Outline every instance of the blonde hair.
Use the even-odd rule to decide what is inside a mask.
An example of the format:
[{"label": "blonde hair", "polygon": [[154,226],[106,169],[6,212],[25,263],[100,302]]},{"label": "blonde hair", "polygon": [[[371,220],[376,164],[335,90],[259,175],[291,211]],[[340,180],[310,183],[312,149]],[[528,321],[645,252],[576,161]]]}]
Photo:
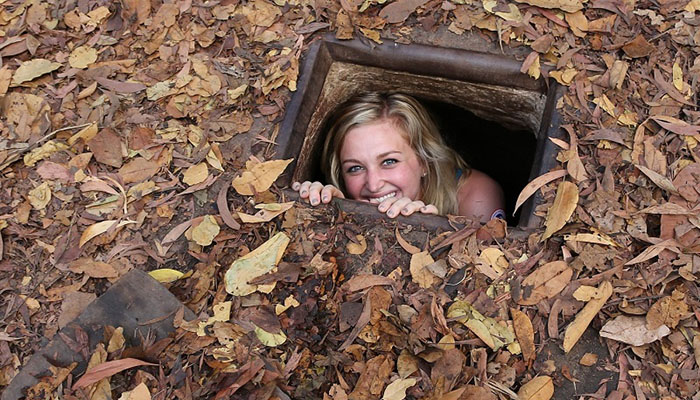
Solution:
[{"label": "blonde hair", "polygon": [[441,214],[458,214],[457,190],[459,181],[456,171],[461,170],[465,178],[471,171],[463,159],[452,149],[446,145],[435,124],[423,106],[415,99],[407,95],[396,93],[387,94],[371,93],[353,97],[336,111],[332,118],[333,122],[324,142],[322,163],[327,180],[345,192],[345,187],[341,172],[340,153],[346,134],[355,127],[383,120],[389,120],[407,135],[406,139],[427,170],[427,175],[421,179],[421,192],[420,199],[427,204],[434,204]]}]

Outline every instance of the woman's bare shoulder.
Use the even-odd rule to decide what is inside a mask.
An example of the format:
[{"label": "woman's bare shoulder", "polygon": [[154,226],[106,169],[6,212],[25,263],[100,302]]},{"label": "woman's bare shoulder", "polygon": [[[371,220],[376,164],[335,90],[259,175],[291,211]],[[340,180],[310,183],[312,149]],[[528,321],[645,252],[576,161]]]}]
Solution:
[{"label": "woman's bare shoulder", "polygon": [[504,197],[502,189],[496,181],[481,171],[475,170],[471,170],[469,176],[461,180],[458,190],[459,211],[461,215],[478,218],[482,221],[487,221],[496,210],[500,209],[504,209]]}]

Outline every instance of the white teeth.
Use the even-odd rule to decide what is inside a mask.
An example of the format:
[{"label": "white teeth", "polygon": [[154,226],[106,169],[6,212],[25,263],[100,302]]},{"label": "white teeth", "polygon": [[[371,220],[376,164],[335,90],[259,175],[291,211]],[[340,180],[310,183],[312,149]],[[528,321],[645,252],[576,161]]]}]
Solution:
[{"label": "white teeth", "polygon": [[396,192],[392,192],[390,193],[378,198],[372,198],[371,201],[373,202],[380,203],[389,198],[392,197],[396,196]]}]

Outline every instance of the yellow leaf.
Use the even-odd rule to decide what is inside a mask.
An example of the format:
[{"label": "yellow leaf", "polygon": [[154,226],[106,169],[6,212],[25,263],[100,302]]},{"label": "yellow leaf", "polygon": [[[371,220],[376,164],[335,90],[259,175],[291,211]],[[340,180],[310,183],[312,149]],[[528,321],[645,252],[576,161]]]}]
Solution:
[{"label": "yellow leaf", "polygon": [[429,265],[434,263],[433,259],[427,251],[421,251],[423,252],[416,253],[412,255],[410,263],[410,271],[412,280],[422,288],[428,288],[438,281],[437,277],[426,268]]},{"label": "yellow leaf", "polygon": [[211,148],[207,154],[206,159],[206,160],[213,168],[218,170],[224,172],[224,168],[223,167],[222,162],[217,155],[212,146],[212,150]]},{"label": "yellow leaf", "polygon": [[547,400],[551,399],[554,393],[554,386],[552,380],[549,376],[539,376],[534,378],[522,386],[518,392],[518,399],[523,400]]},{"label": "yellow leaf", "polygon": [[242,195],[253,195],[255,191],[259,193],[268,189],[272,184],[292,161],[292,159],[286,160],[275,160],[263,162],[255,162],[251,160],[246,163],[246,170],[232,181],[232,185],[237,192]]},{"label": "yellow leaf", "polygon": [[68,139],[68,144],[72,146],[77,140],[81,139],[85,142],[87,142],[96,136],[98,132],[98,127],[97,123],[93,123],[88,126],[84,128],[74,135]]},{"label": "yellow leaf", "polygon": [[126,341],[123,335],[123,327],[117,327],[114,331],[108,343],[107,352],[111,353],[120,349],[123,347]]},{"label": "yellow leaf", "polygon": [[540,62],[540,58],[538,54],[536,57],[529,67],[527,71],[528,75],[535,79],[539,79],[541,73]]},{"label": "yellow leaf", "polygon": [[277,266],[283,255],[290,240],[283,232],[279,232],[259,247],[235,261],[230,266],[225,275],[226,291],[235,296],[245,296],[254,292],[260,289],[271,291],[274,287],[274,283],[267,285],[256,285],[248,283],[253,279],[272,271]]},{"label": "yellow leaf", "polygon": [[493,349],[496,347],[494,340],[488,329],[484,324],[484,323],[476,319],[470,319],[464,324],[468,328],[477,336],[488,346]]},{"label": "yellow leaf", "polygon": [[202,162],[201,163],[191,166],[184,172],[183,177],[183,182],[191,186],[198,184],[206,180],[208,176],[208,169],[206,163]]},{"label": "yellow leaf", "polygon": [[544,240],[548,238],[564,226],[573,213],[577,205],[579,196],[577,185],[571,182],[566,181],[562,181],[558,187],[554,202],[548,212],[545,223],[546,228],[541,240]]},{"label": "yellow leaf", "polygon": [[133,390],[122,393],[118,400],[151,400],[151,395],[149,390],[145,383],[141,382],[138,386],[136,386]]},{"label": "yellow leaf", "polygon": [[568,85],[572,82],[573,78],[577,75],[578,71],[574,68],[565,67],[563,70],[559,70],[550,72],[550,76],[552,76],[559,83],[563,85]]},{"label": "yellow leaf", "polygon": [[362,254],[366,251],[367,247],[366,240],[363,235],[356,235],[356,238],[359,243],[349,242],[346,247],[349,254],[358,255]]},{"label": "yellow leaf", "polygon": [[386,388],[383,395],[382,400],[401,400],[405,399],[406,395],[406,390],[416,384],[417,380],[414,378],[401,379],[401,378],[390,383]]},{"label": "yellow leaf", "polygon": [[39,58],[23,62],[21,64],[13,74],[11,86],[17,86],[25,82],[30,81],[38,77],[53,71],[61,67],[62,64]]},{"label": "yellow leaf", "polygon": [[261,223],[270,221],[288,210],[296,203],[293,201],[280,204],[280,203],[257,204],[255,207],[261,210],[254,215],[251,215],[239,212],[238,215],[242,222],[247,223]]},{"label": "yellow leaf", "polygon": [[600,298],[601,294],[598,288],[586,285],[582,285],[574,291],[573,296],[576,300],[580,301],[585,302],[589,301],[594,298]]},{"label": "yellow leaf", "polygon": [[162,283],[169,283],[177,280],[181,278],[184,274],[177,270],[166,268],[158,269],[149,272],[148,274],[153,278],[158,281]]},{"label": "yellow leaf", "polygon": [[508,266],[508,262],[505,258],[504,253],[499,249],[495,247],[488,247],[482,251],[478,259],[477,269],[492,279],[497,279],[505,270]]},{"label": "yellow leaf", "polygon": [[28,199],[30,203],[34,209],[39,210],[44,209],[48,204],[51,201],[52,195],[51,189],[48,182],[44,182],[32,190],[28,194]]},{"label": "yellow leaf", "polygon": [[89,46],[81,46],[74,49],[71,53],[68,60],[71,67],[80,69],[84,69],[97,60],[98,56],[97,50]]},{"label": "yellow leaf", "polygon": [[212,320],[222,322],[226,322],[230,320],[231,312],[232,301],[226,301],[217,304],[213,306],[214,316]]},{"label": "yellow leaf", "polygon": [[227,90],[227,93],[230,101],[236,100],[239,97],[244,94],[249,85],[246,84],[242,84],[236,88]]},{"label": "yellow leaf", "polygon": [[270,333],[255,325],[255,333],[259,340],[265,345],[269,347],[275,347],[282,344],[286,341],[286,335],[282,332],[276,334]]},{"label": "yellow leaf", "polygon": [[604,94],[602,94],[602,97],[598,97],[593,100],[593,103],[597,105],[613,117],[616,117],[615,112],[615,106],[609,98]]},{"label": "yellow leaf", "polygon": [[198,225],[192,228],[191,236],[194,241],[201,246],[208,246],[212,243],[214,239],[220,232],[220,228],[214,217],[210,215],[206,215]]},{"label": "yellow leaf", "polygon": [[276,315],[280,315],[281,314],[291,307],[296,307],[300,305],[300,303],[292,296],[294,295],[290,295],[285,299],[284,304],[277,304],[275,307],[275,311]]},{"label": "yellow leaf", "polygon": [[677,60],[673,65],[673,84],[675,88],[679,91],[683,91],[684,84],[683,77],[683,72]]},{"label": "yellow leaf", "polygon": [[117,220],[104,220],[106,221],[99,222],[89,226],[82,234],[79,243],[79,247],[81,247],[90,240],[95,237],[105,232],[116,223],[117,228],[130,224],[134,224],[137,222],[128,220],[117,223]]},{"label": "yellow leaf", "polygon": [[50,140],[43,145],[24,155],[23,161],[25,165],[30,166],[34,166],[37,162],[49,157],[56,152],[68,149],[68,146],[60,142]]},{"label": "yellow leaf", "polygon": [[595,316],[607,301],[612,294],[613,290],[611,283],[606,280],[599,285],[598,289],[600,293],[600,297],[591,299],[577,315],[572,323],[566,328],[563,344],[564,351],[568,353],[580,338],[583,333]]}]

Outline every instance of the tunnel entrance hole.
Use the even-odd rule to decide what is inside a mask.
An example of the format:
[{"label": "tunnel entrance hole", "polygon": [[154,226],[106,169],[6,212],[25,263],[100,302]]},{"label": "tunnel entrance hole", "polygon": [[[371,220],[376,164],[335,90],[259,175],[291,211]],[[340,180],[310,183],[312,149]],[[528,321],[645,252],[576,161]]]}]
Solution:
[{"label": "tunnel entrance hole", "polygon": [[[560,137],[559,116],[554,106],[562,88],[520,73],[520,62],[506,57],[463,50],[417,45],[400,45],[388,42],[370,47],[359,41],[338,41],[332,37],[315,42],[304,59],[298,90],[289,104],[277,138],[279,158],[294,158],[293,173],[284,175],[279,183],[284,185],[296,180],[322,180],[320,161],[323,143],[331,114],[338,106],[356,94],[372,91],[405,93],[418,99],[430,111],[447,143],[461,155],[471,166],[488,174],[501,184],[506,196],[507,213],[512,214],[517,196],[526,184],[555,165],[557,149],[547,137]],[[524,228],[538,226],[539,218],[532,212],[541,199],[536,195],[519,210],[515,217],[509,215],[507,224]]]}]

